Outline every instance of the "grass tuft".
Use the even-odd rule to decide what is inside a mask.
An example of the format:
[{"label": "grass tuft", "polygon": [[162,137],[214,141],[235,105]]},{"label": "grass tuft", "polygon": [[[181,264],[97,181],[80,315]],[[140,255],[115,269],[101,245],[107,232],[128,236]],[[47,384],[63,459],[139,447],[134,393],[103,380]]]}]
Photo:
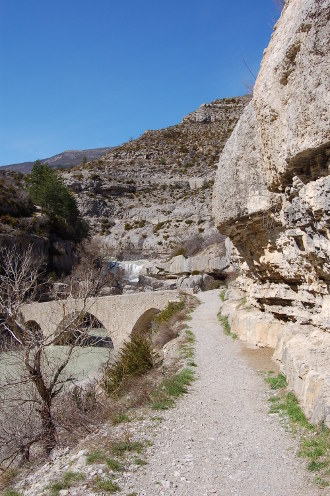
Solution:
[{"label": "grass tuft", "polygon": [[239,336],[235,333],[232,333],[228,319],[228,317],[223,316],[221,313],[221,309],[220,309],[217,315],[218,317],[219,322],[220,322],[224,329],[225,334],[232,337],[235,341],[238,337]]},{"label": "grass tuft", "polygon": [[307,419],[299,404],[298,400],[292,392],[288,392],[284,389],[287,385],[286,378],[280,374],[276,377],[271,377],[271,372],[265,379],[272,389],[278,389],[277,396],[273,396],[268,400],[271,402],[270,413],[277,413],[288,418],[292,429],[300,435],[300,449],[297,455],[308,459],[308,463],[307,467],[310,472],[319,473],[314,482],[320,487],[328,487],[330,484],[329,477],[330,473],[329,469],[330,463],[330,430],[324,426],[313,426]]},{"label": "grass tuft", "polygon": [[0,476],[0,489],[8,488],[8,490],[13,490],[12,487],[11,487],[15,479],[18,475],[20,471],[16,468],[12,468],[10,467],[3,471]]},{"label": "grass tuft", "polygon": [[[87,455],[87,464],[104,463],[113,471],[122,471],[123,467],[121,463],[120,463],[115,459],[111,457],[108,457],[107,453],[99,451],[93,451]],[[112,453],[118,452],[117,446],[115,442],[112,449]],[[122,450],[119,450],[121,455],[122,454]]]},{"label": "grass tuft", "polygon": [[119,472],[123,470],[123,467],[116,459],[112,458],[106,458],[106,464],[112,471],[116,471]]},{"label": "grass tuft", "polygon": [[166,308],[159,313],[154,317],[154,321],[157,325],[161,325],[169,321],[173,316],[184,308],[185,304],[185,300],[183,298],[181,301],[175,302],[169,302]]},{"label": "grass tuft", "polygon": [[22,493],[19,492],[14,489],[10,488],[7,489],[0,493],[1,495],[2,496],[23,496]]},{"label": "grass tuft", "polygon": [[275,390],[280,389],[287,387],[287,382],[285,377],[283,374],[279,374],[275,377],[272,377],[272,372],[269,372],[267,378],[266,376],[265,381],[269,384],[271,389]]},{"label": "grass tuft", "polygon": [[240,304],[239,302],[238,308],[245,306],[247,302],[247,298],[245,295],[242,299],[241,297]]},{"label": "grass tuft", "polygon": [[221,301],[223,301],[224,303],[225,299],[226,290],[225,289],[220,292],[220,297]]},{"label": "grass tuft", "polygon": [[82,474],[78,472],[66,472],[63,476],[61,480],[53,482],[48,486],[45,488],[48,489],[51,496],[59,496],[61,490],[69,489],[70,488],[74,486],[78,482],[84,480],[85,476]]},{"label": "grass tuft", "polygon": [[292,392],[288,392],[283,396],[282,400],[273,404],[270,409],[270,413],[279,413],[283,415],[287,415],[289,419],[292,423],[297,425],[301,428],[309,430],[313,430],[313,425],[308,422],[304,413],[301,408],[297,399]]},{"label": "grass tuft", "polygon": [[113,455],[122,456],[127,452],[132,452],[141,453],[145,447],[145,444],[141,442],[137,441],[123,440],[125,441],[117,441],[112,443],[111,448]]},{"label": "grass tuft", "polygon": [[102,463],[105,459],[106,455],[102,452],[98,451],[93,451],[89,453],[86,458],[87,462],[87,464]]},{"label": "grass tuft", "polygon": [[113,425],[118,425],[118,424],[131,422],[132,420],[128,415],[122,412],[119,413],[113,417],[112,421]]},{"label": "grass tuft", "polygon": [[112,494],[120,491],[120,487],[117,483],[110,479],[103,479],[99,477],[95,480],[95,482],[94,487],[96,491],[104,491],[104,492]]},{"label": "grass tuft", "polygon": [[186,328],[186,341],[191,344],[194,344],[196,340],[194,333],[188,328],[187,330]]},{"label": "grass tuft", "polygon": [[187,393],[187,386],[191,384],[194,380],[194,371],[189,368],[185,368],[180,372],[177,373],[170,378],[164,380],[152,394],[152,402],[151,407],[155,410],[166,410],[170,408],[174,405],[175,400],[181,396]]},{"label": "grass tuft", "polygon": [[317,476],[314,481],[316,484],[317,485],[322,488],[328,487],[330,486],[330,482],[326,480],[321,477]]}]

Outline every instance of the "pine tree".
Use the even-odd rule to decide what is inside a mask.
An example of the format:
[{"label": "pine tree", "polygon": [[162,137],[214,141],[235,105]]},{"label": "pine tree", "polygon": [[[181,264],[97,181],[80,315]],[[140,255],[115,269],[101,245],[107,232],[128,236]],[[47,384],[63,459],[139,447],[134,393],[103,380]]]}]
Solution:
[{"label": "pine tree", "polygon": [[43,211],[49,218],[53,229],[58,235],[78,241],[88,236],[88,224],[81,216],[74,196],[70,189],[66,186],[58,172],[50,168],[47,163],[42,164],[40,161],[36,161],[34,165],[31,173],[27,178],[28,190],[33,200]]}]

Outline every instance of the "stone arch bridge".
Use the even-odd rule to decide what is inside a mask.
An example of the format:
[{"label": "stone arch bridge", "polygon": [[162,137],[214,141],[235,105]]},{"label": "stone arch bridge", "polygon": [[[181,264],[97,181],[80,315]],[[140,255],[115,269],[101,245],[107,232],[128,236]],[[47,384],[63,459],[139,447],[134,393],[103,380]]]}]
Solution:
[{"label": "stone arch bridge", "polygon": [[25,322],[37,323],[45,337],[55,334],[63,320],[78,312],[86,312],[97,318],[108,332],[115,349],[119,349],[123,343],[123,341],[129,337],[133,329],[139,330],[149,323],[153,315],[165,308],[170,301],[179,299],[179,291],[164,291],[160,292],[145,292],[116,296],[109,296],[89,298],[87,300],[73,299],[62,300],[39,303],[31,303],[22,307],[22,312]]}]

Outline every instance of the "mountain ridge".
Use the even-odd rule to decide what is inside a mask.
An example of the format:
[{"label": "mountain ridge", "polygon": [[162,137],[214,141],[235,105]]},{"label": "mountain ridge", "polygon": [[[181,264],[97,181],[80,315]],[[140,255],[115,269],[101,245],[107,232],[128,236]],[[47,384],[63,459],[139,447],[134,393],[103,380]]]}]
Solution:
[{"label": "mountain ridge", "polygon": [[[80,150],[66,150],[57,154],[47,158],[41,159],[41,163],[47,162],[51,168],[67,168],[72,167],[78,165],[82,162],[85,156],[87,161],[88,161],[97,159],[107,152],[113,148],[111,147],[102,147],[104,148],[99,148]],[[27,161],[25,162],[17,163],[0,166],[0,171],[11,171],[25,173],[29,173],[32,169],[34,161]]]}]

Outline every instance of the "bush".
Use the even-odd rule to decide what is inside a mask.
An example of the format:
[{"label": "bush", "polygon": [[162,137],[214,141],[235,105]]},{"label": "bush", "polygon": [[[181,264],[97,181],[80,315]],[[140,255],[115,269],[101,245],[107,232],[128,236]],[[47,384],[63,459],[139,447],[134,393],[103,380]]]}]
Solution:
[{"label": "bush", "polygon": [[154,367],[158,356],[153,350],[149,339],[143,336],[135,335],[137,336],[132,336],[130,340],[124,343],[115,362],[109,367],[105,371],[103,386],[106,391],[109,395],[119,394],[127,380],[133,377],[140,376]]},{"label": "bush", "polygon": [[175,302],[169,302],[166,308],[154,317],[154,321],[156,325],[160,325],[169,321],[173,316],[184,308],[185,304],[185,300],[183,298],[181,301]]},{"label": "bush", "polygon": [[21,217],[31,215],[35,208],[29,194],[25,191],[23,182],[19,175],[14,175],[13,177],[0,175],[0,216]]}]

